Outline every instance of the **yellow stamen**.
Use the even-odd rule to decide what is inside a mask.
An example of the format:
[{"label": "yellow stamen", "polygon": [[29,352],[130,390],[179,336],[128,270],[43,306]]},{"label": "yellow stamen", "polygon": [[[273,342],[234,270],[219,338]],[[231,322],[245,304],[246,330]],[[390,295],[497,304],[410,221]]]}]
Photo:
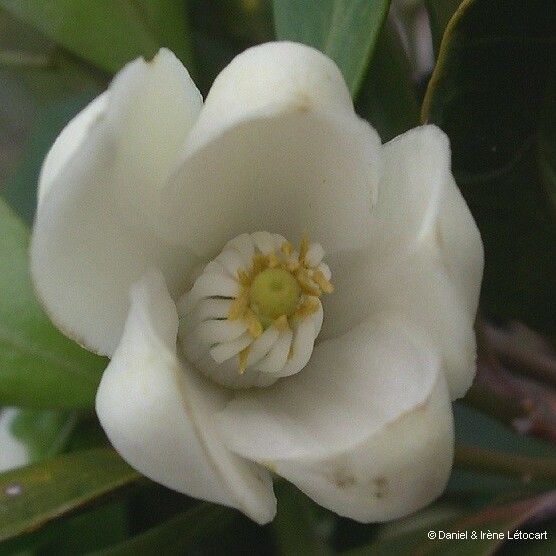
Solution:
[{"label": "yellow stamen", "polygon": [[309,297],[302,302],[294,314],[294,318],[302,320],[307,317],[316,312],[319,308],[320,304],[317,298],[313,297]]},{"label": "yellow stamen", "polygon": [[305,258],[309,249],[309,242],[308,238],[306,234],[304,234],[300,242],[299,256],[298,258],[300,265],[304,265],[305,263]]},{"label": "yellow stamen", "polygon": [[289,272],[293,272],[297,271],[300,267],[300,264],[298,260],[294,259],[288,259],[284,265],[285,269],[289,271]]},{"label": "yellow stamen", "polygon": [[258,253],[253,256],[253,261],[251,275],[252,278],[262,271],[267,268],[268,261],[266,256]]},{"label": "yellow stamen", "polygon": [[333,292],[334,288],[330,281],[328,280],[320,270],[315,270],[312,277],[313,281],[319,286],[323,293],[329,294]]},{"label": "yellow stamen", "polygon": [[303,267],[296,272],[296,277],[299,284],[303,292],[309,295],[318,297],[321,293],[317,285],[313,283],[307,272]]},{"label": "yellow stamen", "polygon": [[248,358],[251,349],[251,345],[250,345],[245,348],[241,350],[238,356],[239,362],[239,373],[242,374],[246,371]]},{"label": "yellow stamen", "polygon": [[230,320],[237,320],[243,316],[246,311],[248,307],[249,300],[248,291],[244,289],[238,297],[234,300],[230,306],[227,317]]},{"label": "yellow stamen", "polygon": [[247,324],[247,330],[251,336],[255,339],[259,337],[263,332],[263,327],[259,319],[255,313],[251,309],[247,309],[244,316],[245,323]]},{"label": "yellow stamen", "polygon": [[274,321],[272,325],[279,331],[281,332],[289,329],[289,325],[288,320],[286,315],[282,315]]},{"label": "yellow stamen", "polygon": [[284,242],[283,242],[280,248],[281,252],[287,256],[290,256],[293,250],[293,247],[290,242],[286,241]]},{"label": "yellow stamen", "polygon": [[278,258],[274,252],[271,253],[267,255],[268,267],[272,269],[273,268],[275,268],[279,266],[280,262]]},{"label": "yellow stamen", "polygon": [[245,271],[241,269],[237,271],[238,279],[239,282],[244,288],[249,286],[251,282],[251,278],[249,274]]}]

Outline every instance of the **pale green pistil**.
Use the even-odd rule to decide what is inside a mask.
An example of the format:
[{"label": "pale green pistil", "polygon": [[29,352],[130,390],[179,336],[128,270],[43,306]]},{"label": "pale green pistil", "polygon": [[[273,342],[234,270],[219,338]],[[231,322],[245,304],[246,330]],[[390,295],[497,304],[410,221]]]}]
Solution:
[{"label": "pale green pistil", "polygon": [[291,273],[282,268],[269,268],[260,272],[253,280],[249,293],[250,307],[257,315],[266,329],[272,322],[283,315],[288,316],[292,315],[298,306],[301,290],[297,280]]}]

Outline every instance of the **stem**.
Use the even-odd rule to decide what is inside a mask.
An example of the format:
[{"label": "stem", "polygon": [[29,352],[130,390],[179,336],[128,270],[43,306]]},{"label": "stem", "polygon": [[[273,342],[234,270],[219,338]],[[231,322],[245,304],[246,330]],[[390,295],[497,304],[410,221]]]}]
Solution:
[{"label": "stem", "polygon": [[524,434],[535,436],[556,445],[556,419],[549,402],[542,399],[538,393],[524,391],[510,397],[508,393],[495,392],[489,386],[474,384],[460,402],[483,413],[509,427],[519,434]]},{"label": "stem", "polygon": [[518,477],[527,482],[533,480],[548,481],[556,484],[556,458],[534,458],[502,452],[497,452],[471,446],[457,445],[455,451],[455,457],[454,466],[475,471]]},{"label": "stem", "polygon": [[[500,355],[494,348],[492,341],[494,328],[479,317],[477,321],[478,356],[476,381],[462,402],[483,412],[508,425],[521,434],[533,435],[556,444],[556,390],[529,377],[520,376],[509,371],[500,359]],[[514,324],[514,334],[524,339],[522,343],[530,345],[529,350],[534,352],[533,347],[541,353],[548,354],[551,353],[544,339],[520,325]]]},{"label": "stem", "polygon": [[549,351],[544,352],[540,350],[540,346],[533,343],[532,339],[524,338],[525,333],[537,336],[536,341],[540,342],[542,337],[519,323],[514,323],[512,328],[508,329],[497,328],[483,321],[483,332],[484,338],[501,362],[516,372],[539,380],[554,387],[556,386],[556,357],[553,352]]}]

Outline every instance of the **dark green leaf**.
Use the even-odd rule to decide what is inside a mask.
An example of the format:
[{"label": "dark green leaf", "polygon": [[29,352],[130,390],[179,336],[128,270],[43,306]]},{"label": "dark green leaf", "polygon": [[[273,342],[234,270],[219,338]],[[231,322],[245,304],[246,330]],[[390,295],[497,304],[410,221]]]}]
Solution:
[{"label": "dark green leaf", "polygon": [[376,42],[389,8],[389,0],[323,0],[319,2],[308,2],[304,0],[273,0],[275,28],[277,38],[281,40],[290,40],[303,43],[317,48],[332,58],[338,65],[354,97],[357,92],[367,67],[371,59]]},{"label": "dark green leaf", "polygon": [[259,43],[272,41],[274,37],[274,30],[272,16],[272,0],[256,0],[247,2],[243,0],[222,0],[217,3],[200,0],[188,0],[195,57],[203,62],[197,64],[195,81],[202,94],[206,96],[218,74],[234,57],[247,48]]},{"label": "dark green leaf", "polygon": [[0,199],[0,399],[0,404],[7,405],[27,406],[37,408],[90,408],[93,404],[95,394],[106,360],[84,350],[58,332],[50,322],[35,298],[28,273],[28,229]]},{"label": "dark green leaf", "polygon": [[129,526],[127,515],[126,499],[122,499],[109,502],[68,517],[53,521],[36,531],[0,544],[0,556],[71,556],[87,554],[91,551],[96,551],[120,542],[127,538]]},{"label": "dark green leaf", "polygon": [[197,84],[202,94],[206,96],[211,87],[214,80],[220,72],[240,51],[227,41],[221,37],[213,35],[209,33],[196,30],[193,34],[193,39],[197,58],[203,61],[199,66]]},{"label": "dark green leaf", "polygon": [[536,156],[540,110],[548,77],[556,66],[556,3],[537,0],[524,3],[518,0],[475,0],[464,3],[448,25],[436,66],[428,87],[422,113],[423,120],[435,123],[447,132],[452,143],[454,173],[482,233],[486,257],[482,304],[488,314],[523,320],[533,327],[556,331],[556,291],[553,286],[556,279],[556,225],[539,178]]},{"label": "dark green leaf", "polygon": [[[33,539],[36,550],[35,554],[42,556],[74,556],[78,554],[87,554],[124,541],[128,535],[128,523],[126,502],[125,499],[111,502],[73,516],[52,523]],[[26,536],[23,540],[28,540]]]},{"label": "dark green leaf", "polygon": [[556,82],[551,82],[546,93],[540,118],[540,132],[538,144],[538,154],[541,177],[547,193],[553,204],[553,206],[556,210]]},{"label": "dark green leaf", "polygon": [[122,543],[97,553],[103,556],[134,556],[139,554],[143,556],[172,556],[176,554],[184,554],[193,544],[197,543],[210,534],[214,534],[222,526],[228,524],[233,514],[231,510],[208,503],[199,505],[194,508],[179,514],[159,525]]},{"label": "dark green leaf", "polygon": [[[215,5],[207,6],[206,10],[212,15],[212,19],[218,17],[221,21],[224,33],[220,33],[220,35],[227,35],[233,38],[247,46],[273,40],[274,32],[272,14],[272,2],[269,0],[220,0],[218,3],[218,15],[215,17]],[[202,0],[197,0],[197,3],[203,3]]]},{"label": "dark green leaf", "polygon": [[290,483],[275,483],[275,489],[278,500],[279,509],[274,521],[273,526],[279,553],[285,556],[302,554],[308,556],[319,556],[331,553],[330,549],[319,534],[315,510],[315,503]]},{"label": "dark green leaf", "polygon": [[107,446],[109,442],[96,416],[91,413],[90,414],[80,415],[77,423],[64,446],[64,452],[71,452],[94,448],[95,447]]},{"label": "dark green leaf", "polygon": [[166,0],[155,0],[148,2],[142,0],[128,1],[96,0],[92,2],[85,0],[1,0],[0,5],[13,15],[31,24],[57,43],[105,71],[114,72],[120,69],[126,62],[139,56],[152,57],[160,46],[168,46],[175,49],[184,62],[188,63],[190,54],[183,3]]},{"label": "dark green leaf", "polygon": [[[555,521],[542,523],[542,529],[547,531],[547,540],[535,542],[530,540],[514,540],[503,547],[503,551],[504,556],[543,556],[556,553],[556,520]],[[532,524],[527,530],[538,531],[541,529],[539,525]]]},{"label": "dark green leaf", "polygon": [[380,33],[373,58],[362,84],[356,103],[357,112],[371,123],[377,130],[383,141],[387,141],[418,124],[419,116],[419,111],[411,80],[411,69],[394,27],[386,23]]},{"label": "dark green leaf", "polygon": [[462,0],[425,0],[425,5],[428,11],[435,53],[438,52],[442,38],[449,21],[456,11],[462,2]]},{"label": "dark green leaf", "polygon": [[0,475],[0,541],[6,541],[37,530],[56,519],[93,503],[122,487],[131,485],[142,477],[124,462],[112,449],[99,448],[90,450],[68,454]]}]

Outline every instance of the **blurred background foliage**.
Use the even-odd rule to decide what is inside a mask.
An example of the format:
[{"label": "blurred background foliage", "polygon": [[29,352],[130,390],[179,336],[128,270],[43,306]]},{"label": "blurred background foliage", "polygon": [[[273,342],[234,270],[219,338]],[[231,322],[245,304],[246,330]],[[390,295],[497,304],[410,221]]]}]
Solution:
[{"label": "blurred background foliage", "polygon": [[[0,554],[405,554],[547,554],[556,552],[556,394],[556,318],[556,4],[551,0],[397,0],[219,0],[0,0],[0,225],[0,406],[18,406],[10,429],[25,444],[34,464],[0,474]],[[444,497],[421,513],[386,525],[361,525],[328,512],[285,483],[276,483],[280,511],[274,523],[261,529],[234,511],[198,502],[155,485],[129,468],[109,447],[93,413],[94,393],[106,361],[83,350],[55,330],[34,297],[27,270],[27,242],[34,211],[37,179],[44,156],[64,124],[107,86],[115,72],[135,56],[151,57],[161,45],[175,50],[205,95],[216,75],[235,55],[249,46],[277,38],[300,41],[321,49],[337,62],[350,88],[358,113],[372,123],[385,141],[421,122],[435,122],[451,136],[454,174],[478,224],[485,244],[486,264],[478,323],[479,353],[477,381],[465,399],[455,403],[457,449],[454,473]],[[505,531],[515,529],[548,530],[548,541],[504,543],[498,540],[459,542],[427,541],[428,529]]]}]

